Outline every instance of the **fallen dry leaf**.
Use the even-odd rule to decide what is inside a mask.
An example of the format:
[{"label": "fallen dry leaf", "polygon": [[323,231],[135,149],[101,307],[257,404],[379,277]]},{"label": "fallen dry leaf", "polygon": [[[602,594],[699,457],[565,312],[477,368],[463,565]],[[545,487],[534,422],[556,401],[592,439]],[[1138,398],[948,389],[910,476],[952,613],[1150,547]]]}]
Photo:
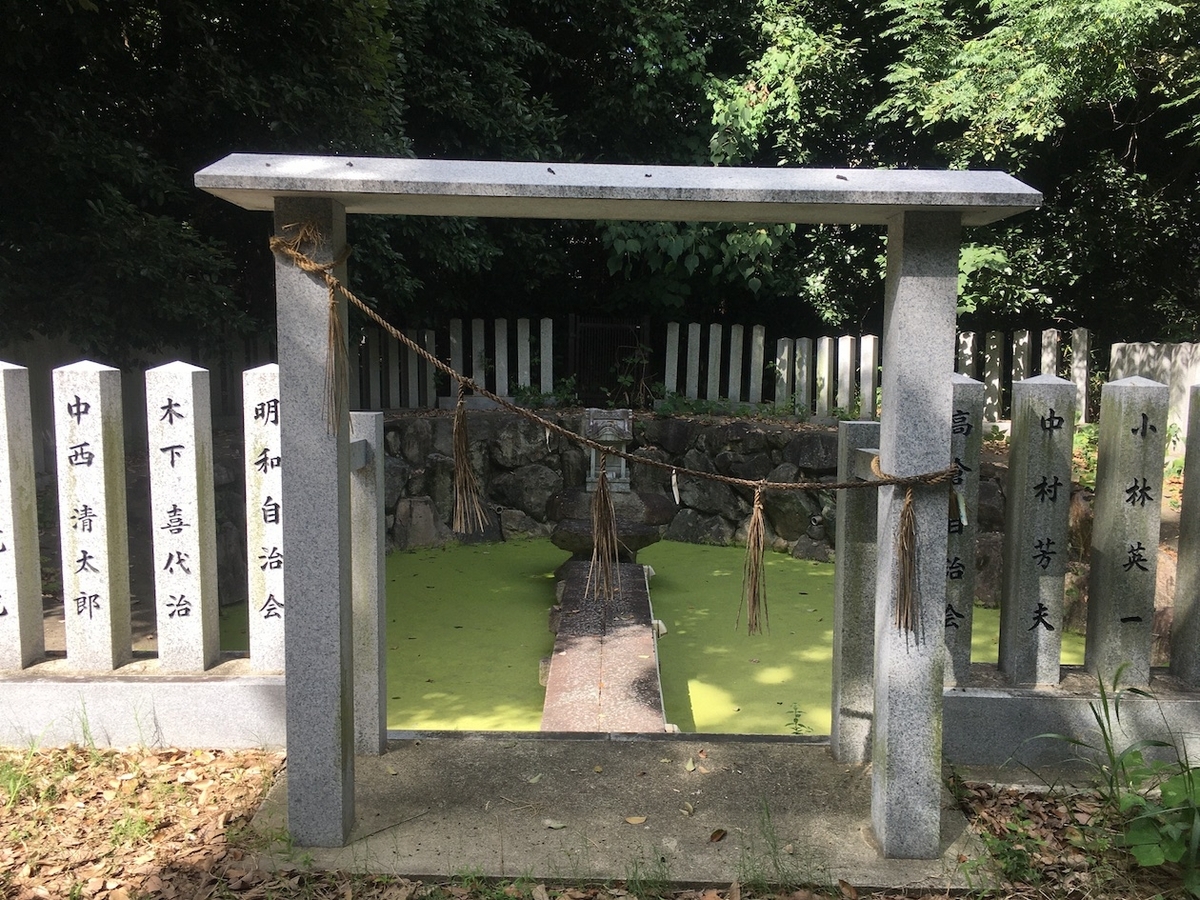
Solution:
[{"label": "fallen dry leaf", "polygon": [[858,900],[859,894],[856,888],[851,884],[842,879],[838,879],[838,886],[844,900]]},{"label": "fallen dry leaf", "polygon": [[712,832],[709,838],[709,842],[720,842],[726,837],[727,833],[726,829],[718,828]]},{"label": "fallen dry leaf", "polygon": [[625,822],[626,822],[632,825],[639,825],[644,823],[648,820],[646,816],[630,816],[625,818]]}]

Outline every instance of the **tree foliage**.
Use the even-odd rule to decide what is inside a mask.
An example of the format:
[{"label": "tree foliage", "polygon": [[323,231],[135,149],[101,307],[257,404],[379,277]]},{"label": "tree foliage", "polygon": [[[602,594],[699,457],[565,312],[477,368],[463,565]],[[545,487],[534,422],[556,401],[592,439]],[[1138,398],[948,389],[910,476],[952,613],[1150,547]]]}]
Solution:
[{"label": "tree foliage", "polygon": [[[9,50],[0,64],[0,105],[11,126],[0,154],[0,344],[34,332],[65,335],[120,360],[166,343],[222,338],[273,322],[266,216],[239,211],[191,188],[192,172],[231,151],[262,151],[706,165],[1003,167],[1045,192],[1044,209],[969,233],[959,266],[963,323],[985,328],[1087,324],[1108,339],[1193,338],[1200,323],[1197,164],[1200,158],[1200,30],[1195,0],[824,0],[527,0],[283,0],[265,5],[233,0],[8,0]],[[357,217],[351,222],[356,287],[394,318],[430,324],[445,314],[544,315],[571,309],[766,320],[800,330],[811,320],[864,328],[879,314],[884,236],[879,229],[719,223],[592,223]]]}]

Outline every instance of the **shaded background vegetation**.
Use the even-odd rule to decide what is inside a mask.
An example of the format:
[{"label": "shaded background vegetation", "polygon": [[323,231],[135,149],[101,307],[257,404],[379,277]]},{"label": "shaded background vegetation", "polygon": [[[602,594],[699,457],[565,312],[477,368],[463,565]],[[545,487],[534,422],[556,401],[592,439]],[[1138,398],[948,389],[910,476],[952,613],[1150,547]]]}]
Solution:
[{"label": "shaded background vegetation", "polygon": [[[0,164],[0,345],[36,332],[63,336],[120,361],[160,346],[271,329],[274,316],[266,216],[243,212],[191,188],[192,172],[232,151],[254,151],[663,164],[1003,168],[1046,193],[1044,209],[969,234],[962,258],[960,313],[964,328],[1090,327],[1101,344],[1116,340],[1193,339],[1198,323],[1197,164],[1200,159],[1200,24],[1194,4],[1128,0],[594,0],[280,0],[267,4],[230,0],[9,0],[4,5],[10,40],[0,64],[0,108],[10,125]],[[871,329],[881,313],[883,235],[877,229],[677,223],[594,223],[356,217],[351,223],[356,287],[395,320],[430,326],[450,315],[555,315],[580,311],[752,322],[808,334],[820,325]]]}]

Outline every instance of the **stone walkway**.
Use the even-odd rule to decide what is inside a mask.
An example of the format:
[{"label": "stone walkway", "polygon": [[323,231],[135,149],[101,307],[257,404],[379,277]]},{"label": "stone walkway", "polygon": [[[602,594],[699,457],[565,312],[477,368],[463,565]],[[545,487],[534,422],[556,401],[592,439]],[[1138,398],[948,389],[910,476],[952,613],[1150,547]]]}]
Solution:
[{"label": "stone walkway", "polygon": [[556,637],[548,675],[541,730],[547,732],[663,732],[665,721],[646,569],[638,564],[619,565],[619,588],[610,602],[585,596],[590,564],[572,560],[558,569],[563,588]]}]

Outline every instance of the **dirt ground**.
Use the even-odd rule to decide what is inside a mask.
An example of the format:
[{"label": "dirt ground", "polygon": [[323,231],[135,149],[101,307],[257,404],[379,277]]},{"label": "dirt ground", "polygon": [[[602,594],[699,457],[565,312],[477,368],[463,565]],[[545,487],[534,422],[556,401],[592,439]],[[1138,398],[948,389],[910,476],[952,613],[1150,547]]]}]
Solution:
[{"label": "dirt ground", "polygon": [[[303,850],[289,846],[286,834],[259,834],[248,828],[252,816],[285,762],[281,754],[256,751],[190,751],[140,748],[121,752],[75,746],[61,749],[0,751],[0,894],[9,900],[76,898],[106,900],[238,898],[420,900],[627,900],[631,897],[682,900],[812,900],[817,897],[897,899],[911,894],[869,894],[846,882],[829,885],[724,885],[678,890],[651,877],[614,884],[547,884],[524,880],[495,884],[463,872],[444,883],[430,885],[401,878],[310,871]],[[988,895],[1012,898],[1117,898],[1171,896],[1179,876],[1169,869],[1135,869],[1124,852],[1116,849],[1100,803],[1092,794],[1043,794],[951,782],[974,828],[993,849],[994,865],[974,871],[981,884],[999,878],[1004,887]],[[273,870],[259,864],[267,849],[288,861]]]}]

